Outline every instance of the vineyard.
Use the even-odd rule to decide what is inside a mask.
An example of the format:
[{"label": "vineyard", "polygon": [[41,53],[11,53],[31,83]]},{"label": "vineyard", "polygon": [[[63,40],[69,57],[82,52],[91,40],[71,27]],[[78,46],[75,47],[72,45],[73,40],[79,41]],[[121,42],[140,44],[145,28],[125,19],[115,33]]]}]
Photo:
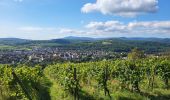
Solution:
[{"label": "vineyard", "polygon": [[50,86],[50,84],[45,77],[40,67],[37,67],[39,66],[33,68],[23,65],[19,65],[15,68],[7,65],[1,65],[0,68],[0,100],[50,100],[50,96],[48,92],[48,86]]},{"label": "vineyard", "polygon": [[[127,99],[131,100],[134,99],[138,100],[149,99],[168,100],[170,97],[169,83],[168,81],[170,77],[170,63],[168,59],[162,58],[144,58],[146,59],[132,60],[124,60],[106,61],[94,62],[80,63],[76,64],[72,63],[56,64],[50,65],[45,69],[45,73],[58,87],[56,94],[58,94],[58,92],[63,91],[57,98],[69,100],[71,98],[75,100],[79,100],[77,99],[84,100],[93,100],[94,98],[98,100],[106,99],[110,100],[114,99],[118,100]],[[128,93],[128,95],[124,95],[124,94]],[[166,92],[168,94],[163,94]]]},{"label": "vineyard", "polygon": [[94,62],[78,63],[71,63],[67,62],[65,63],[56,63],[49,65],[44,69],[40,66],[30,67],[26,65],[16,65],[18,66],[2,65],[0,67],[0,100],[170,100],[170,85],[169,81],[170,77],[170,60],[167,58],[161,58],[151,57],[153,58],[148,58],[132,60],[133,59],[121,60],[106,60]]}]

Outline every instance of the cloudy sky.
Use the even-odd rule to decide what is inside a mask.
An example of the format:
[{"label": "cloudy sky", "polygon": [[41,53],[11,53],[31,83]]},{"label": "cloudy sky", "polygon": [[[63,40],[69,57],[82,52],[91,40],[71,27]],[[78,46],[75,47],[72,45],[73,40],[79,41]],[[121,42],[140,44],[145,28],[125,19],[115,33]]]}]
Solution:
[{"label": "cloudy sky", "polygon": [[60,38],[62,37],[71,36],[94,37],[153,37],[170,38],[170,11],[169,13],[170,7],[170,0],[0,0],[0,38],[14,37],[19,38],[39,40]]}]

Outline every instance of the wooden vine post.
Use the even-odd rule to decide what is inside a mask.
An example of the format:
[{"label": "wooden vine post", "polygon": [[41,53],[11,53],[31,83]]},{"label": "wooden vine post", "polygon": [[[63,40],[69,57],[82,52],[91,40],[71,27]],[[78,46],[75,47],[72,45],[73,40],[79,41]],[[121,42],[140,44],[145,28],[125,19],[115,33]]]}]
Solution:
[{"label": "wooden vine post", "polygon": [[75,67],[74,70],[74,79],[75,83],[74,94],[74,100],[79,100],[78,91],[78,84],[77,75],[77,71]]},{"label": "wooden vine post", "polygon": [[103,80],[103,82],[105,97],[108,93],[109,98],[111,99],[110,93],[108,88],[107,87],[108,75],[109,75],[108,72],[108,66],[104,68],[104,73],[103,77],[104,75]]}]

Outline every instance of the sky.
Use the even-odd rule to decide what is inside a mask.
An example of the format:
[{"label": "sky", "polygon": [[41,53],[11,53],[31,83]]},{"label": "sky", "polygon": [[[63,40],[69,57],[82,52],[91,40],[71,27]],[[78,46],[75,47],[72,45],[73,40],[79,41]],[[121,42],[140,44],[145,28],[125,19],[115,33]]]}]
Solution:
[{"label": "sky", "polygon": [[69,36],[88,37],[100,38],[111,37],[149,37],[170,38],[170,11],[169,13],[170,7],[170,0],[0,0],[0,38],[17,38],[38,40],[42,40],[55,39]]}]

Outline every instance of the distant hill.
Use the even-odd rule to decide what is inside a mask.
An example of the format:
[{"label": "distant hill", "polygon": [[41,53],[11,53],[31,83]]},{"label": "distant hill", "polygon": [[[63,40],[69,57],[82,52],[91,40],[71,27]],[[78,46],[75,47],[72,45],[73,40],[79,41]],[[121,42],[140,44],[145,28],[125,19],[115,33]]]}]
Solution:
[{"label": "distant hill", "polygon": [[67,36],[69,37],[65,37],[62,39],[73,40],[85,40],[89,41],[96,40],[95,38],[85,37],[79,37],[71,36]]},{"label": "distant hill", "polygon": [[14,38],[0,38],[0,41],[20,41],[18,42],[23,41],[29,41],[26,39]]},{"label": "distant hill", "polygon": [[105,40],[127,40],[134,41],[132,40],[139,41],[146,41],[159,42],[166,43],[170,43],[170,38],[156,38],[152,37],[148,38],[138,37],[131,37],[133,38],[129,37],[130,38],[125,37],[111,38],[94,38],[86,37],[82,37],[68,36],[69,37],[65,37],[61,39],[70,40],[77,40],[86,41],[90,41]]},{"label": "distant hill", "polygon": [[67,39],[53,39],[48,41],[52,43],[65,44],[71,44],[73,42]]},{"label": "distant hill", "polygon": [[18,38],[0,38],[0,44],[3,45],[1,44],[6,45],[12,45],[24,43],[31,41],[31,40],[22,39]]},{"label": "distant hill", "polygon": [[153,38],[155,37],[151,38],[146,38],[138,37],[128,38],[124,37],[120,37],[119,39],[124,40],[131,40],[142,41],[146,41],[159,42],[166,43],[170,43],[170,38]]},{"label": "distant hill", "polygon": [[165,43],[170,43],[170,38],[147,38],[137,37],[129,38],[125,37],[111,38],[93,38],[87,37],[83,37],[67,36],[69,37],[60,38],[60,39],[44,40],[30,40],[26,39],[14,38],[0,38],[0,44],[16,44],[29,43],[33,43],[31,42],[36,43],[34,42],[39,43],[45,43],[43,42],[48,43],[48,42],[52,43],[65,44],[79,43],[84,42],[98,41],[107,40],[122,41],[122,40],[127,41],[145,41]]},{"label": "distant hill", "polygon": [[0,38],[0,49],[13,48],[23,48],[42,47],[61,47],[66,49],[83,50],[102,50],[118,52],[128,52],[132,49],[136,47],[141,49],[147,52],[148,53],[154,53],[168,51],[170,50],[170,39],[168,38],[143,38],[139,37],[135,38],[128,38],[124,37],[116,38],[98,38],[80,37],[76,37],[71,36],[63,38],[59,39],[45,40],[30,40],[14,38]]}]

